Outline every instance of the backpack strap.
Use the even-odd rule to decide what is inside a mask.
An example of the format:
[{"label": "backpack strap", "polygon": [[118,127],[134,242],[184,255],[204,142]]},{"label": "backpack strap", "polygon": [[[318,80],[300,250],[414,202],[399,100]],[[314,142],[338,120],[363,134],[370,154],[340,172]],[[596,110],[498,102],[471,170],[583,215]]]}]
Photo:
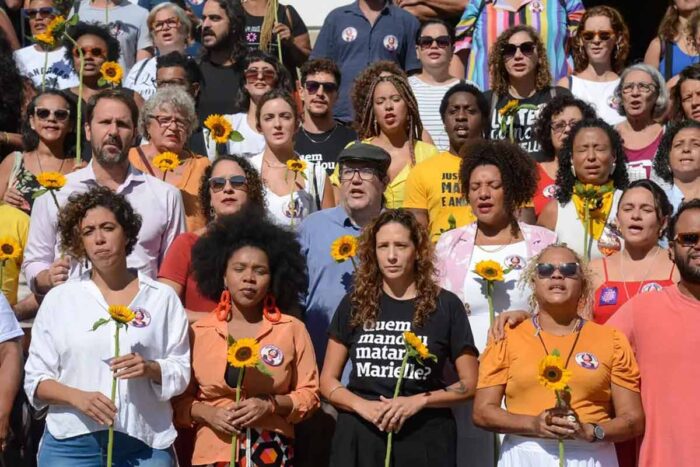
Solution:
[{"label": "backpack strap", "polygon": [[143,62],[140,67],[134,80],[134,84],[137,84],[140,76],[148,63],[152,60],[156,59],[156,57],[151,57]]},{"label": "backpack strap", "polygon": [[136,146],[136,150],[142,162],[151,176],[156,176],[150,164],[141,147],[140,146]]}]

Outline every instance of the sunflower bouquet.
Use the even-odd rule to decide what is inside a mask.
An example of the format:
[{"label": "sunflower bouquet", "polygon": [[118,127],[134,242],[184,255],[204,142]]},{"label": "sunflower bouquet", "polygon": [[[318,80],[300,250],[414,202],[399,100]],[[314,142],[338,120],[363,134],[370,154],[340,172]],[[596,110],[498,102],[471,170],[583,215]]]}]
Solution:
[{"label": "sunflower bouquet", "polygon": [[[414,358],[417,363],[424,367],[424,360],[430,360],[437,361],[437,357],[429,352],[428,348],[418,336],[414,332],[405,331],[403,336],[405,351],[399,372],[399,376],[394,390],[393,399],[397,398],[399,394],[405,371],[409,358]],[[391,463],[391,456],[393,440],[393,432],[389,432],[385,457],[385,467],[390,467]]]},{"label": "sunflower bouquet", "polygon": [[574,195],[573,200],[584,226],[584,257],[590,261],[590,237],[599,238],[612,206],[612,194],[615,189],[612,181],[603,185],[584,184],[578,181],[574,185]]},{"label": "sunflower bouquet", "polygon": [[[216,144],[226,144],[229,140],[235,142],[242,142],[244,139],[243,135],[239,132],[233,129],[230,122],[223,115],[217,114],[211,114],[204,121],[204,125],[209,131],[211,139],[213,139]],[[216,146],[215,147],[215,158],[218,157]]]},{"label": "sunflower bouquet", "polygon": [[352,263],[354,269],[356,270],[357,268],[354,257],[357,251],[357,237],[350,235],[344,235],[337,238],[331,245],[331,252],[330,252],[332,259],[339,263],[343,263],[349,259]]},{"label": "sunflower bouquet", "polygon": [[[98,320],[93,324],[92,331],[96,330],[103,325],[108,323],[113,320],[115,324],[114,344],[115,352],[114,358],[119,357],[120,350],[119,343],[119,336],[120,330],[123,326],[126,332],[128,325],[135,319],[135,313],[129,307],[121,305],[111,305],[108,309],[109,318],[102,318]],[[111,466],[112,462],[114,443],[114,427],[112,423],[109,428],[108,435],[107,461],[106,465]],[[114,374],[112,378],[111,397],[112,404],[116,400],[117,380]]]},{"label": "sunflower bouquet", "polygon": [[508,134],[508,138],[511,142],[515,142],[514,129],[515,119],[518,113],[522,109],[536,110],[539,106],[532,104],[520,104],[519,100],[513,99],[507,102],[505,106],[501,108],[498,112],[501,118],[500,125],[500,134]]},{"label": "sunflower bouquet", "polygon": [[101,76],[98,82],[98,86],[105,86],[110,85],[113,89],[120,85],[123,77],[123,70],[118,62],[112,61],[106,61],[101,65],[100,70]]},{"label": "sunflower bouquet", "polygon": [[6,237],[0,238],[0,293],[2,293],[4,277],[4,271],[7,261],[13,261],[19,264],[22,252],[20,244],[13,238],[8,236]]},{"label": "sunflower bouquet", "polygon": [[504,282],[504,276],[510,272],[510,267],[504,270],[498,262],[491,260],[477,262],[474,272],[486,282],[486,297],[488,302],[490,325],[493,325],[495,318],[495,312],[493,300],[493,293],[496,282]]},{"label": "sunflower bouquet", "polygon": [[293,174],[291,185],[290,196],[291,221],[291,226],[294,226],[294,219],[296,214],[296,210],[294,198],[294,194],[296,191],[296,181],[298,176],[300,176],[304,179],[307,179],[306,173],[307,163],[304,159],[291,159],[286,162],[285,182],[288,182],[290,173]]},{"label": "sunflower bouquet", "polygon": [[164,182],[168,171],[173,171],[180,166],[181,162],[177,154],[173,152],[167,151],[157,155],[153,160],[153,163],[157,168],[163,172],[163,177],[162,179]]},{"label": "sunflower bouquet", "polygon": [[[565,368],[558,349],[553,349],[552,353],[547,355],[540,361],[538,375],[539,382],[546,388],[555,392],[556,402],[556,409],[561,410],[568,410],[568,404],[566,401],[565,393],[570,393],[571,389],[568,385],[571,377],[571,371]],[[559,457],[559,466],[564,467],[565,463],[565,452],[563,439],[558,439]]]},{"label": "sunflower bouquet", "polygon": [[[241,396],[242,385],[246,368],[255,368],[261,373],[270,377],[270,372],[260,358],[260,346],[256,339],[252,338],[241,338],[236,340],[229,335],[228,340],[227,361],[233,367],[239,369],[235,391],[235,399],[236,405],[240,402]],[[238,459],[238,434],[234,433],[232,437],[231,450],[230,466],[234,467]]]},{"label": "sunflower bouquet", "polygon": [[52,197],[57,209],[61,209],[54,192],[61,189],[66,183],[66,178],[61,172],[41,172],[36,178],[42,188],[33,193],[32,198],[35,199],[47,192],[49,192]]}]

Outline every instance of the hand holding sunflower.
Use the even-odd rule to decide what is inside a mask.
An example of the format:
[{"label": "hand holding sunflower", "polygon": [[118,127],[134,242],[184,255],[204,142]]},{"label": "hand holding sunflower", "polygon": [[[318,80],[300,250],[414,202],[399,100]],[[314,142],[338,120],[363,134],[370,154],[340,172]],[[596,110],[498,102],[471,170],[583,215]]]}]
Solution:
[{"label": "hand holding sunflower", "polygon": [[[568,384],[571,378],[571,371],[567,369],[562,361],[559,351],[555,348],[551,353],[545,356],[540,362],[538,372],[538,381],[547,389],[555,391],[556,403],[556,408],[552,409],[558,413],[568,413],[570,409],[568,407],[568,401],[571,389]],[[565,466],[564,443],[560,436],[558,440],[559,450],[559,463],[560,467]],[[551,421],[552,412],[550,410],[549,416]]]}]

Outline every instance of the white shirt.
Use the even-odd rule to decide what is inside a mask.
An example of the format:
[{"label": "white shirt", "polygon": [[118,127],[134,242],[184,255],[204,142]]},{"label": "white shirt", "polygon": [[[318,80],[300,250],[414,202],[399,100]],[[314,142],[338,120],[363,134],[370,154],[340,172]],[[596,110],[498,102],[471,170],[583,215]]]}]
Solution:
[{"label": "white shirt", "polygon": [[409,77],[409,83],[416,98],[421,121],[424,127],[428,132],[432,138],[435,146],[444,151],[449,150],[449,141],[440,112],[440,107],[443,97],[450,88],[460,81],[456,79],[446,84],[437,85],[429,84],[423,81],[416,75]]},{"label": "white shirt", "polygon": [[627,118],[619,114],[617,110],[622,104],[615,99],[614,92],[620,82],[620,78],[610,81],[601,82],[586,80],[572,75],[571,80],[571,91],[572,95],[592,105],[598,116],[609,124],[613,126],[625,120]]},{"label": "white shirt", "polygon": [[157,69],[156,67],[157,61],[156,57],[151,57],[135,63],[127,75],[123,85],[126,88],[131,89],[140,95],[146,101],[156,93],[156,75]]},{"label": "white shirt", "polygon": [[[116,192],[125,196],[135,210],[142,218],[142,224],[134,250],[127,258],[128,267],[139,270],[149,277],[156,278],[158,270],[168,248],[176,236],[185,231],[185,218],[182,200],[179,190],[175,187],[130,166],[127,176],[123,184],[117,188]],[[57,230],[57,209],[50,194],[46,193],[35,200],[32,211],[22,270],[32,291],[36,292],[35,278],[41,272],[48,269],[55,259],[61,256],[59,232]],[[91,161],[87,167],[68,174],[66,185],[55,194],[60,206],[64,206],[72,193],[82,193],[97,185]],[[77,277],[86,268],[85,264],[72,261],[70,277]]]},{"label": "white shirt", "polygon": [[23,336],[24,334],[9,303],[4,294],[0,291],[0,343],[6,342],[15,338]]},{"label": "white shirt", "polygon": [[47,65],[45,75],[45,85],[47,89],[66,89],[75,86],[79,84],[78,76],[75,72],[72,66],[65,57],[66,52],[66,48],[62,46],[48,53],[38,50],[34,44],[17,50],[12,54],[21,75],[30,78],[37,89],[41,89],[42,78],[45,62]]},{"label": "white shirt", "polygon": [[[97,391],[109,397],[111,392],[112,378],[109,363],[115,354],[114,342],[115,324],[112,320],[92,332],[92,326],[100,318],[109,318],[105,299],[86,271],[81,277],[53,288],[45,297],[35,319],[25,373],[24,389],[31,404],[38,409],[49,406],[46,427],[55,438],[63,439],[103,430],[106,428],[70,405],[50,405],[36,397],[37,386],[44,380],[54,380],[64,385],[84,391]],[[129,307],[135,312],[139,309],[143,314],[142,326],[128,325],[128,331],[119,330],[120,356],[137,351],[144,359],[157,361],[161,368],[162,384],[145,377],[118,381],[117,388],[115,430],[136,438],[155,449],[165,449],[173,443],[177,434],[172,422],[172,411],[170,399],[184,392],[189,382],[191,369],[187,318],[179,299],[170,287],[139,274],[139,290]]]},{"label": "white shirt", "polygon": [[[247,113],[238,113],[236,114],[229,114],[223,115],[231,124],[233,130],[237,131],[245,138],[240,142],[234,142],[229,140],[226,144],[226,154],[234,154],[249,158],[264,151],[265,145],[265,140],[263,135],[259,133],[248,124]],[[213,162],[217,156],[216,149],[216,143],[210,137],[210,133],[208,129],[203,129],[208,158]]]}]

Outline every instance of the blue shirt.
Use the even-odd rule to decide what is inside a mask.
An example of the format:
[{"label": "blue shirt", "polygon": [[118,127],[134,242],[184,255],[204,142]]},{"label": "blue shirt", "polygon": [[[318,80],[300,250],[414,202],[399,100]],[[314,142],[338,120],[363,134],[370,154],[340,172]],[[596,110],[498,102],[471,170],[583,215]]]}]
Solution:
[{"label": "blue shirt", "polygon": [[331,245],[338,237],[345,235],[359,236],[360,228],[354,224],[343,207],[339,206],[312,213],[300,224],[298,233],[302,254],[306,256],[309,279],[309,288],[305,302],[306,308],[305,323],[313,344],[319,370],[322,366],[328,341],[328,329],[336,310],[342,299],[351,289],[354,269],[351,261],[338,263],[330,257]]},{"label": "blue shirt", "polygon": [[338,100],[335,105],[334,112],[336,119],[346,122],[352,121],[353,113],[350,100],[350,90],[355,77],[365,68],[374,62],[381,60],[394,61],[407,71],[422,68],[415,52],[415,39],[419,26],[418,20],[411,14],[388,2],[372,26],[356,2],[335,9],[326,17],[311,54],[311,58],[328,58],[336,62],[340,68],[342,77]]}]

